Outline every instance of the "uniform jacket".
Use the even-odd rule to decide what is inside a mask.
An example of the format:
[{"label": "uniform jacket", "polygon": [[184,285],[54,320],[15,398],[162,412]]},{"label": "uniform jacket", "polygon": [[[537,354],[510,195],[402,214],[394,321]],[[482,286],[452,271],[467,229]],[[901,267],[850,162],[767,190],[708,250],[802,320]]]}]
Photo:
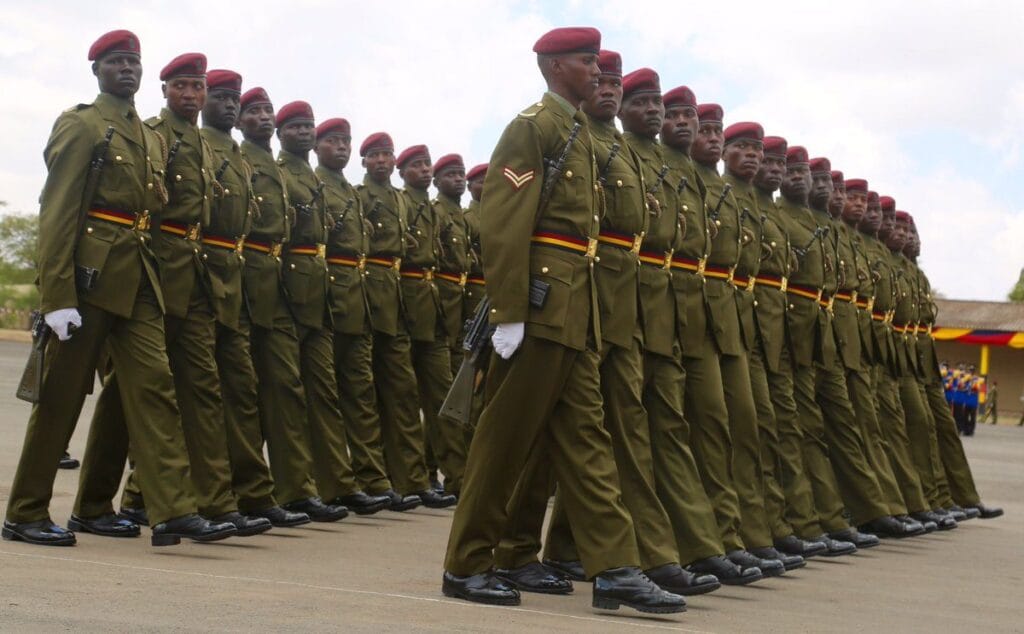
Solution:
[{"label": "uniform jacket", "polygon": [[321,182],[310,165],[299,157],[282,149],[278,156],[277,163],[285,177],[285,185],[294,213],[294,222],[283,263],[284,286],[296,323],[311,328],[319,329],[329,325],[331,315],[327,305],[328,277],[325,257],[327,233],[327,217]]},{"label": "uniform jacket", "polygon": [[[839,355],[847,370],[860,371],[862,367],[861,332],[856,306],[851,302],[836,298],[833,302],[833,330]],[[836,290],[844,296],[859,292],[860,282],[857,275],[859,258],[853,243],[854,236],[860,234],[840,220],[831,220],[832,232],[835,236],[836,252]]]},{"label": "uniform jacket", "polygon": [[472,262],[469,226],[459,202],[440,194],[433,202],[435,215],[439,225],[438,256],[438,270],[434,280],[438,289],[443,321],[442,325],[450,347],[454,347],[460,337],[464,320],[464,304],[467,288],[466,282]]},{"label": "uniform jacket", "polygon": [[364,259],[369,247],[369,236],[361,201],[356,190],[341,173],[318,166],[314,172],[324,185],[323,197],[329,229],[327,239],[327,251],[330,290],[329,299],[335,332],[351,335],[358,335],[369,331],[370,317],[365,279],[365,261],[361,270],[359,263]]},{"label": "uniform jacket", "polygon": [[[739,207],[740,229],[740,250],[735,273],[735,296],[743,344],[747,350],[752,350],[755,342],[756,334],[754,311],[754,298],[755,278],[759,271],[762,252],[762,242],[764,230],[762,224],[762,215],[757,198],[757,190],[753,185],[743,182],[727,173],[722,179],[733,186],[732,194]],[[746,285],[741,281],[747,279]]]},{"label": "uniform jacket", "polygon": [[475,312],[477,306],[485,294],[484,275],[482,263],[480,232],[480,218],[479,214],[480,204],[477,200],[471,200],[464,214],[471,248],[471,265],[469,271],[469,281],[467,285],[464,306],[464,319],[470,318]]},{"label": "uniform jacket", "polygon": [[426,191],[414,190],[407,187],[400,192],[407,212],[407,238],[406,251],[402,264],[401,292],[407,326],[413,341],[433,342],[439,334],[441,303],[437,285],[432,278],[438,267],[440,225],[437,215]]},{"label": "uniform jacket", "polygon": [[824,280],[824,257],[826,241],[814,234],[818,226],[814,216],[809,208],[781,197],[778,202],[782,224],[787,232],[794,255],[789,281],[788,302],[786,317],[793,360],[798,367],[806,367],[812,365],[822,346],[820,340],[822,313],[816,297],[807,297],[797,292],[796,285],[814,292],[822,287]]},{"label": "uniform jacket", "polygon": [[[781,287],[759,281],[754,288],[756,328],[766,366],[773,372],[779,372],[782,348],[787,344],[786,309],[788,304],[787,294]],[[779,279],[788,278],[791,273],[792,252],[780,210],[770,194],[757,190],[758,205],[761,215],[762,234],[760,247],[761,257],[758,275]]]},{"label": "uniform jacket", "polygon": [[[708,189],[706,199],[713,225],[711,250],[708,260],[709,266],[725,271],[734,270],[740,259],[742,243],[741,208],[733,193],[728,193],[718,211],[718,217],[714,218],[714,212],[724,190],[725,182],[715,169],[699,164],[695,164],[698,173]],[[712,336],[721,354],[736,356],[744,353],[742,334],[737,307],[734,286],[726,280],[719,277],[709,276],[706,271],[705,298],[709,308],[709,325]]]},{"label": "uniform jacket", "polygon": [[[368,257],[384,259],[401,258],[405,254],[406,208],[400,193],[390,183],[382,185],[375,182],[367,174],[362,185],[357,188],[371,231]],[[366,273],[367,294],[372,317],[371,322],[374,330],[393,337],[405,329],[398,269],[368,262]]]},{"label": "uniform jacket", "polygon": [[[292,219],[292,214],[283,175],[270,152],[247,140],[241,143],[242,155],[252,170],[251,184],[258,211],[255,217],[246,242],[257,242],[264,245],[280,245],[288,241]],[[249,313],[253,324],[266,329],[274,328],[274,316],[278,302],[284,301],[281,273],[281,257],[246,247],[245,251],[244,288]]]}]

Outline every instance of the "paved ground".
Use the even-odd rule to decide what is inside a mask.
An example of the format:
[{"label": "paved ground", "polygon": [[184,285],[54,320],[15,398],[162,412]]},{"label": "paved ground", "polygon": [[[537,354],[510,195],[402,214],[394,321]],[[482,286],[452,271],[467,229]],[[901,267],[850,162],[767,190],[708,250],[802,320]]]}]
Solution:
[{"label": "paved ground", "polygon": [[[443,598],[438,589],[451,512],[424,510],[272,532],[259,537],[206,544],[152,549],[147,538],[121,541],[82,535],[74,548],[50,549],[0,541],[0,630],[158,631],[185,630],[309,630],[570,631],[677,630],[686,632],[907,631],[1022,631],[1024,623],[1020,600],[1024,563],[1024,501],[1024,428],[979,426],[979,435],[965,443],[984,497],[989,503],[1006,507],[1007,515],[999,520],[970,522],[951,532],[898,542],[885,542],[881,547],[839,560],[813,560],[808,567],[779,579],[692,599],[688,613],[669,618],[639,618],[633,611],[602,612],[591,609],[589,587],[579,583],[574,597],[526,596],[521,608],[489,608]],[[0,342],[0,502],[6,504],[29,407],[12,397],[27,349],[24,344]],[[51,514],[61,523],[67,520],[75,492],[77,472],[61,471],[57,480]],[[72,440],[73,453],[80,456],[86,435],[83,425]]]}]

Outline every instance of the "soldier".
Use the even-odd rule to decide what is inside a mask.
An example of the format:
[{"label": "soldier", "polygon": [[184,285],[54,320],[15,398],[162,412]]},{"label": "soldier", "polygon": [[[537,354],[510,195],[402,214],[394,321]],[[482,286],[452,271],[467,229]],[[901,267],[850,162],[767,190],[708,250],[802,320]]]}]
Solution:
[{"label": "soldier", "polygon": [[320,498],[313,478],[314,466],[308,437],[306,396],[300,374],[299,346],[296,325],[289,306],[284,285],[281,258],[284,244],[289,240],[293,216],[283,173],[273,158],[271,142],[275,129],[275,114],[271,99],[262,87],[254,87],[240,97],[241,114],[238,126],[243,134],[242,153],[252,170],[252,187],[259,211],[245,242],[244,288],[252,324],[251,339],[252,354],[259,385],[259,412],[275,484],[275,497],[284,502],[282,512],[272,508],[261,514],[277,526],[290,525],[306,516],[314,521],[333,522],[347,515],[347,509],[324,504]]},{"label": "soldier", "polygon": [[[686,607],[682,597],[661,590],[641,573],[633,523],[622,502],[610,439],[602,424],[599,361],[601,330],[592,277],[601,215],[597,169],[587,119],[577,106],[592,95],[599,79],[598,54],[601,33],[591,28],[562,28],[542,36],[533,47],[549,91],[508,125],[496,147],[491,162],[503,168],[488,172],[483,200],[481,233],[492,306],[489,316],[496,329],[492,339],[495,351],[487,383],[488,398],[471,446],[461,499],[454,515],[441,589],[445,595],[483,603],[518,605],[519,592],[493,575],[493,551],[505,526],[505,508],[516,486],[508,474],[521,472],[533,452],[548,452],[587,575],[594,577],[593,606],[613,610],[622,605],[658,613],[680,612]],[[546,298],[530,303],[530,281]],[[557,161],[554,174],[545,177],[546,159]]]},{"label": "soldier", "polygon": [[869,533],[843,533],[839,538],[847,538],[859,547],[867,547],[878,544],[876,534],[889,537],[905,537],[925,532],[921,524],[905,524],[894,518],[883,500],[883,495],[874,472],[865,456],[866,447],[857,422],[857,415],[850,401],[846,378],[846,371],[860,370],[859,329],[854,306],[849,302],[856,277],[853,271],[854,256],[848,228],[841,222],[831,217],[828,207],[833,191],[830,165],[825,158],[808,161],[812,179],[809,200],[813,220],[823,233],[821,241],[823,252],[823,280],[819,305],[820,356],[815,365],[815,396],[828,423],[824,428],[824,439],[828,446],[831,461],[842,498],[855,526],[859,526]]},{"label": "soldier", "polygon": [[639,308],[643,333],[643,405],[647,411],[657,494],[669,517],[680,560],[698,575],[692,586],[701,588],[703,574],[713,575],[723,584],[744,585],[764,578],[758,567],[743,568],[726,558],[715,515],[690,447],[690,427],[684,413],[685,375],[682,365],[683,342],[695,327],[699,336],[704,332],[704,305],[700,290],[703,280],[699,262],[706,259],[709,243],[704,202],[705,188],[695,172],[688,153],[697,129],[696,99],[692,91],[683,85],[660,95],[660,81],[652,71],[642,69],[630,74],[628,90],[619,115],[629,146],[638,156],[647,185],[648,203],[648,230],[639,258]]},{"label": "soldier", "polygon": [[[475,313],[477,306],[484,296],[485,292],[485,281],[483,275],[482,257],[480,247],[480,221],[479,214],[481,193],[488,166],[487,164],[479,164],[468,171],[466,175],[467,187],[471,195],[471,199],[464,216],[468,227],[471,252],[470,270],[465,291],[464,310],[464,319],[468,319]],[[457,357],[461,360],[461,351]]]},{"label": "soldier", "polygon": [[365,279],[366,255],[369,244],[369,232],[359,196],[343,174],[351,154],[351,133],[349,121],[342,118],[333,118],[322,122],[316,129],[317,178],[323,183],[323,197],[328,227],[326,258],[328,263],[330,288],[329,301],[333,324],[333,354],[340,410],[356,485],[374,497],[384,497],[384,504],[369,501],[365,493],[357,492],[345,496],[338,502],[360,514],[370,514],[389,504],[392,486],[384,467],[383,449],[372,367],[372,340]]},{"label": "soldier", "polygon": [[[250,320],[243,294],[244,242],[258,211],[251,189],[252,173],[231,133],[238,120],[242,80],[239,74],[229,70],[212,70],[207,73],[207,100],[203,110],[202,137],[210,147],[214,161],[215,195],[210,223],[204,227],[202,239],[206,264],[210,279],[214,312],[217,318],[215,355],[220,383],[232,475],[232,486],[241,512],[247,514],[255,512],[267,529],[272,525],[266,514],[288,514],[278,507],[273,494],[274,485],[263,451],[264,440],[259,417],[257,380],[250,347]],[[305,523],[309,518],[295,517],[294,522]]]},{"label": "soldier", "polygon": [[[237,532],[231,523],[212,523],[196,515],[196,502],[189,479],[189,462],[167,356],[163,316],[164,306],[155,256],[151,250],[150,219],[166,203],[163,168],[165,159],[158,137],[142,123],[132,103],[142,75],[139,39],[129,31],[117,30],[99,37],[87,53],[101,93],[92,104],[82,104],[65,111],[55,124],[44,153],[48,174],[40,200],[40,272],[41,313],[58,340],[49,345],[39,402],[33,406],[2,529],[2,538],[43,545],[68,546],[76,542],[74,533],[54,524],[47,513],[59,460],[73,431],[101,353],[104,348],[123,388],[126,415],[112,420],[125,426],[106,438],[91,437],[84,457],[85,469],[119,455],[118,480],[130,437],[134,445],[138,482],[150,501],[154,546],[178,543],[182,537],[203,541],[222,539]],[[109,495],[94,508],[78,507],[70,524],[76,529],[109,536],[138,536],[139,525],[114,515]]]},{"label": "soldier", "polygon": [[405,511],[429,502],[436,505],[449,505],[455,496],[440,496],[432,490],[426,468],[424,429],[419,417],[416,377],[411,362],[411,343],[402,308],[400,268],[406,248],[407,213],[403,198],[390,182],[395,166],[394,143],[387,133],[380,132],[369,135],[359,147],[366,173],[362,185],[357,187],[366,217],[371,226],[370,241],[366,272],[367,294],[373,332],[373,367],[387,472],[396,490],[387,492],[391,499],[390,511]]},{"label": "soldier", "polygon": [[[691,346],[683,345],[683,362],[686,373],[686,416],[691,422],[691,447],[716,515],[722,540],[730,560],[744,568],[759,568],[767,576],[784,575],[786,563],[777,558],[761,558],[749,552],[746,547],[771,549],[772,542],[764,511],[763,495],[759,491],[761,475],[760,456],[756,427],[757,421],[736,294],[734,275],[741,258],[743,227],[742,208],[716,169],[723,152],[723,110],[718,104],[698,104],[699,129],[691,148],[697,175],[707,188],[710,245],[703,271],[702,291],[707,307],[705,334]],[[798,559],[793,559],[791,565],[799,565]]]},{"label": "soldier", "polygon": [[[316,484],[328,507],[334,507],[341,520],[349,504],[365,515],[384,509],[390,499],[384,496],[369,496],[360,490],[353,474],[340,411],[334,363],[333,324],[328,298],[328,276],[326,258],[328,219],[323,193],[324,185],[307,160],[316,140],[315,121],[311,107],[305,101],[295,101],[285,105],[276,114],[276,134],[282,146],[276,161],[285,177],[284,183],[295,217],[283,264],[284,286],[295,321],[299,347],[300,371],[307,400],[308,439],[313,456],[313,473]],[[292,509],[310,513],[303,505],[292,505]]]},{"label": "soldier", "polygon": [[[878,214],[870,207],[859,224],[860,230],[865,233],[866,257],[874,287],[873,295],[865,300],[864,311],[871,316],[871,338],[875,362],[875,393],[878,403],[880,429],[883,439],[883,445],[907,511],[929,531],[940,527],[949,528],[949,523],[931,515],[921,487],[921,481],[909,452],[903,404],[900,399],[897,378],[900,372],[890,321],[897,299],[899,285],[895,275],[889,250],[882,239],[888,239],[892,231],[895,202],[892,198],[883,196],[879,198]],[[833,176],[842,180],[842,172],[832,171]]]},{"label": "soldier", "polygon": [[766,136],[763,140],[763,159],[753,181],[761,216],[762,236],[760,244],[761,263],[755,279],[754,298],[756,338],[750,352],[750,373],[757,412],[764,473],[765,508],[775,547],[782,552],[807,557],[828,552],[825,544],[801,539],[796,534],[799,527],[805,533],[818,533],[807,528],[818,522],[810,481],[804,470],[802,449],[803,435],[797,423],[797,412],[794,397],[791,335],[786,327],[787,297],[786,292],[794,255],[780,210],[772,197],[786,174],[786,139],[776,136]]},{"label": "soldier", "polygon": [[[935,321],[937,310],[931,296],[931,287],[926,275],[918,267],[920,286],[925,289],[919,321],[917,346],[920,367],[924,377],[924,400],[934,419],[938,456],[947,484],[942,502],[944,509],[951,511],[955,518],[962,511],[965,520],[979,516],[986,520],[1001,516],[1004,511],[1000,508],[987,506],[981,502],[965,455],[948,407],[943,407],[941,377],[938,372],[937,357],[931,331]],[[915,263],[920,251],[920,238],[910,216],[910,230],[913,241],[908,255]]]},{"label": "soldier", "polygon": [[[458,424],[449,418],[439,416],[441,405],[452,381],[449,339],[440,292],[434,278],[438,270],[443,218],[429,198],[428,189],[433,176],[432,164],[427,146],[417,145],[406,149],[398,157],[396,163],[405,186],[401,193],[407,214],[406,250],[401,269],[401,294],[405,317],[411,340],[411,361],[414,369],[426,434],[428,453],[428,471],[434,473],[431,457],[436,458],[445,476],[446,489],[460,491],[465,461],[465,438]],[[455,503],[455,495],[438,496],[432,487],[425,492],[424,505],[435,508],[443,508]]]}]

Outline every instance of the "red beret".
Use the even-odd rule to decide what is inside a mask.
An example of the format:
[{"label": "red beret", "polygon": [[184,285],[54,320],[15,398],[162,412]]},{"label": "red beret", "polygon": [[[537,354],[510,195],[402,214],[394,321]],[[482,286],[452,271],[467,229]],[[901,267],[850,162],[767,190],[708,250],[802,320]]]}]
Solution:
[{"label": "red beret", "polygon": [[845,191],[845,184],[843,172],[838,170],[831,170],[831,177],[835,188],[840,190]]},{"label": "red beret", "polygon": [[868,193],[868,182],[864,179],[849,179],[845,181],[845,187],[847,192],[854,191],[864,193]]},{"label": "red beret", "polygon": [[624,76],[622,84],[624,98],[635,93],[644,92],[654,92],[660,94],[661,90],[660,85],[660,79],[657,73],[653,70],[649,68],[640,68]]},{"label": "red beret", "polygon": [[489,164],[485,163],[483,164],[479,164],[475,166],[468,171],[466,176],[467,180],[472,180],[476,178],[481,178],[485,176],[488,170]]},{"label": "red beret", "polygon": [[452,153],[442,156],[434,163],[434,174],[439,174],[448,168],[452,168],[465,169],[465,165],[461,156],[461,155]]},{"label": "red beret", "polygon": [[348,136],[351,136],[350,124],[345,118],[332,118],[324,121],[316,127],[316,137],[318,141],[332,133],[336,133]]},{"label": "red beret", "polygon": [[667,92],[663,96],[663,103],[666,108],[673,106],[688,106],[696,108],[697,104],[695,95],[689,87],[685,86],[679,86]]},{"label": "red beret", "polygon": [[244,111],[251,106],[263,104],[272,104],[272,103],[265,89],[261,87],[254,87],[245,92],[240,99],[240,110]]},{"label": "red beret", "polygon": [[314,121],[314,115],[310,104],[304,101],[293,101],[281,107],[276,116],[275,126],[279,128],[288,122],[295,119]]},{"label": "red beret", "polygon": [[429,151],[426,145],[415,145],[405,149],[398,156],[396,162],[397,167],[400,169],[407,163],[416,158],[425,158],[430,161]]},{"label": "red beret", "polygon": [[371,151],[378,150],[383,150],[394,151],[394,143],[390,135],[385,132],[377,132],[368,136],[361,145],[359,152],[361,157],[367,156]]},{"label": "red beret", "polygon": [[241,75],[234,71],[221,69],[207,71],[207,90],[218,89],[227,90],[239,93],[241,92],[242,79]]},{"label": "red beret", "polygon": [[140,44],[136,35],[128,30],[114,30],[103,35],[92,44],[88,52],[88,61],[95,61],[109,53],[119,52],[140,55]]},{"label": "red beret", "polygon": [[622,62],[620,54],[618,52],[607,50],[601,50],[598,55],[598,65],[602,74],[609,75],[622,76]]},{"label": "red beret", "polygon": [[868,191],[867,198],[868,202],[880,203],[879,194],[874,191]]},{"label": "red beret", "polygon": [[185,53],[176,57],[161,70],[159,77],[160,81],[165,81],[171,78],[179,76],[191,76],[200,77],[206,75],[207,61],[206,56],[201,53]]},{"label": "red beret", "polygon": [[725,144],[741,140],[746,140],[763,141],[764,137],[764,131],[762,126],[755,122],[739,122],[730,125],[724,132],[724,138]]},{"label": "red beret", "polygon": [[809,158],[808,151],[802,146],[789,146],[786,152],[786,159],[787,167],[803,165],[809,165]]},{"label": "red beret", "polygon": [[700,125],[711,121],[712,122],[722,123],[724,113],[723,109],[720,105],[713,103],[707,103],[697,105],[697,112]]},{"label": "red beret", "polygon": [[912,225],[912,219],[911,215],[907,212],[903,211],[895,211],[895,219],[898,221],[905,222]]},{"label": "red beret", "polygon": [[880,196],[879,201],[881,207],[883,211],[895,211],[896,202],[893,197],[887,196]]},{"label": "red beret", "polygon": [[597,29],[589,27],[564,27],[551,30],[539,38],[533,48],[534,53],[550,55],[575,52],[588,52],[596,54],[600,51],[601,34]]},{"label": "red beret", "polygon": [[827,173],[831,176],[831,165],[829,160],[824,157],[817,157],[809,160],[809,167],[812,174],[823,173]]},{"label": "red beret", "polygon": [[763,140],[763,147],[765,156],[772,156],[781,158],[785,158],[788,146],[785,138],[777,136],[766,136]]}]

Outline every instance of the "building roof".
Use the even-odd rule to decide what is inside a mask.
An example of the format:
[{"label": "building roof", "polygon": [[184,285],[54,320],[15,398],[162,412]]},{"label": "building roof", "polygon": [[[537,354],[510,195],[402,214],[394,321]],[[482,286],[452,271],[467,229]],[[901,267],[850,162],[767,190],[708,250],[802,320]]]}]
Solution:
[{"label": "building roof", "polygon": [[936,326],[943,328],[961,328],[979,330],[994,330],[1010,332],[1024,332],[1024,303],[939,299],[934,299],[938,309]]}]

